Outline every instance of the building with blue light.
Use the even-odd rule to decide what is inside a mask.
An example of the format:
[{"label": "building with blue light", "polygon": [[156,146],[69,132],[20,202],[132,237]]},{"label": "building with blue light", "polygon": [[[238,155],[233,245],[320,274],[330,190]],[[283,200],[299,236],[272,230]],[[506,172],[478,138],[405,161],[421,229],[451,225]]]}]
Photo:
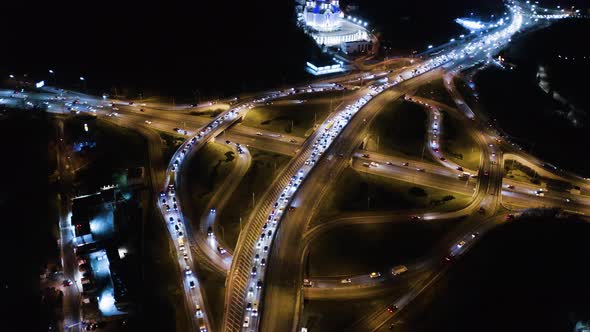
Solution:
[{"label": "building with blue light", "polygon": [[343,15],[340,9],[338,0],[318,0],[316,1],[308,1],[306,2],[303,14],[304,20],[307,26],[317,31],[321,31],[325,32],[338,30],[341,24],[341,18]]},{"label": "building with blue light", "polygon": [[339,0],[316,0],[314,1],[306,1],[299,11],[299,20],[307,33],[313,37],[317,44],[329,47],[339,47],[341,43],[345,42],[362,41],[360,40],[368,41],[372,39],[367,30],[368,22],[362,20],[355,17],[345,15],[341,9]]}]

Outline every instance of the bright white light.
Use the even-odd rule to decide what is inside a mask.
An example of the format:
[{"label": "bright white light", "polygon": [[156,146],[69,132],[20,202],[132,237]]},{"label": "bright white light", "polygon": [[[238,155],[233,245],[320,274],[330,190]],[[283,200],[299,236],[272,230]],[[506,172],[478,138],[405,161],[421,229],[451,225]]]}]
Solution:
[{"label": "bright white light", "polygon": [[480,30],[485,28],[485,25],[478,21],[475,21],[467,19],[457,18],[455,22],[468,29],[472,31]]},{"label": "bright white light", "polygon": [[10,78],[14,78],[14,75],[10,74],[9,76]]},{"label": "bright white light", "polygon": [[81,76],[79,79],[82,81],[86,80],[85,79],[85,78]]},{"label": "bright white light", "polygon": [[36,88],[40,88],[44,86],[45,85],[44,81],[39,81],[41,82],[38,82],[35,84]]},{"label": "bright white light", "polygon": [[87,123],[86,124],[85,122],[84,127],[85,132],[88,132],[89,131]]},{"label": "bright white light", "polygon": [[428,48],[428,49],[432,49],[433,47],[433,45],[429,45]]},{"label": "bright white light", "polygon": [[113,296],[110,292],[104,292],[100,298],[99,303],[99,310],[102,312],[108,312],[112,311],[115,303],[115,300]]}]

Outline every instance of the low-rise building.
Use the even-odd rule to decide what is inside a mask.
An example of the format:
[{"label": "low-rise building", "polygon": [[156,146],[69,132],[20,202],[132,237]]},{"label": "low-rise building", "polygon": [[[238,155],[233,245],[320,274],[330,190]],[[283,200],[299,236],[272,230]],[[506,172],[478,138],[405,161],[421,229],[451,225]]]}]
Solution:
[{"label": "low-rise building", "polygon": [[373,44],[371,41],[365,40],[357,40],[359,41],[354,41],[342,42],[340,46],[341,51],[345,54],[371,53],[372,53]]}]

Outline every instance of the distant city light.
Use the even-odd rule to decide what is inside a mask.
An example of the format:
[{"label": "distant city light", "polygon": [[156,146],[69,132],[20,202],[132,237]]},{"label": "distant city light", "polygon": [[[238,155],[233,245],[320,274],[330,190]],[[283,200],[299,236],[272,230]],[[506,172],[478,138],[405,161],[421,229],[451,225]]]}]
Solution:
[{"label": "distant city light", "polygon": [[79,79],[82,81],[86,80],[85,79],[85,78],[81,76]]},{"label": "distant city light", "polygon": [[54,71],[51,69],[48,70],[50,74],[54,74]]},{"label": "distant city light", "polygon": [[14,75],[10,74],[9,76],[10,78],[14,78]]}]

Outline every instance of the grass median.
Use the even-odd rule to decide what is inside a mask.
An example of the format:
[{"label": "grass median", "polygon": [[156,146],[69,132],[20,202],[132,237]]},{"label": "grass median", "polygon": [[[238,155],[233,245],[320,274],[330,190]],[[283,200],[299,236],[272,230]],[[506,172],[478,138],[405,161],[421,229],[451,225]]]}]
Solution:
[{"label": "grass median", "polygon": [[481,151],[479,146],[472,136],[467,134],[467,130],[459,119],[447,112],[442,111],[443,116],[442,121],[441,146],[443,151],[449,160],[453,161],[457,164],[472,170],[477,170],[479,166]]},{"label": "grass median", "polygon": [[422,107],[413,103],[398,99],[387,105],[385,109],[380,113],[372,124],[370,130],[370,137],[366,149],[389,155],[399,155],[417,159],[422,159],[426,161],[432,161],[428,153],[425,149],[427,118],[426,113]]},{"label": "grass median", "polygon": [[455,103],[452,97],[445,88],[444,83],[442,78],[436,79],[429,82],[420,86],[414,94],[416,96],[434,100],[442,103],[448,105],[446,106],[454,107]]},{"label": "grass median", "polygon": [[430,221],[394,220],[390,223],[346,225],[332,229],[314,240],[310,245],[309,249],[308,276],[314,277],[339,276],[343,277],[357,275],[368,274],[373,271],[377,271],[386,274],[393,265],[407,265],[418,260],[428,254],[434,245],[463,220],[434,220]]},{"label": "grass median", "polygon": [[246,222],[252,210],[253,204],[259,200],[275,178],[286,165],[290,158],[282,155],[249,148],[252,158],[252,164],[227,203],[226,208],[221,211],[219,219],[219,226],[223,229],[222,233],[224,242],[233,249],[237,241],[240,230],[240,218],[242,223]]},{"label": "grass median", "polygon": [[184,206],[184,213],[194,222],[198,222],[205,206],[215,192],[216,188],[228,175],[236,165],[235,154],[227,145],[215,143],[208,143],[189,159],[186,165],[187,176],[182,185],[187,187],[182,191],[187,193],[188,202],[183,202]]},{"label": "grass median", "polygon": [[406,182],[391,179],[380,176],[357,171],[347,167],[334,185],[334,190],[329,191],[325,198],[320,211],[315,219],[316,224],[324,220],[343,213],[348,213],[372,211],[389,211],[427,208],[431,211],[446,211],[455,210],[467,205],[470,200],[470,196],[449,193],[442,190],[422,187]]},{"label": "grass median", "polygon": [[279,133],[285,133],[302,137],[309,135],[315,124],[321,124],[331,111],[332,112],[341,102],[348,92],[331,92],[315,93],[308,95],[291,96],[276,100],[264,106],[257,107],[249,111],[242,123],[247,126]]}]

